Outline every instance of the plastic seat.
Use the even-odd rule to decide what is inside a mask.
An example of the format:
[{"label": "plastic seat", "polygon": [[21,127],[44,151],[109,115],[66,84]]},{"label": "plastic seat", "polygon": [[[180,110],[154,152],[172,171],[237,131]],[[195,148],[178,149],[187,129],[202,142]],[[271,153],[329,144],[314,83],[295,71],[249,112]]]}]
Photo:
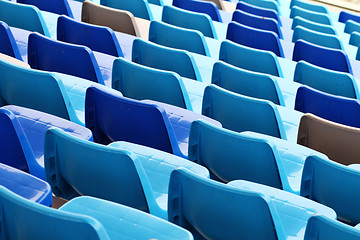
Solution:
[{"label": "plastic seat", "polygon": [[184,167],[203,177],[208,177],[209,173],[207,169],[184,159],[161,151],[138,145],[125,142],[116,142],[108,146],[93,143],[79,139],[57,129],[51,129],[46,133],[45,140],[45,157],[46,177],[52,187],[55,194],[66,199],[71,199],[80,195],[86,195],[93,196],[119,203],[141,210],[162,218],[167,219],[167,197],[169,180],[171,172],[178,167]]},{"label": "plastic seat", "polygon": [[286,139],[286,133],[279,114],[274,104],[269,101],[262,100],[244,96],[245,95],[239,95],[213,85],[206,87],[203,99],[202,114],[218,121],[227,129],[238,132],[248,131],[252,131],[265,134],[279,138]]},{"label": "plastic seat", "polygon": [[202,13],[209,15],[213,21],[223,22],[222,21],[222,20],[218,9],[215,3],[207,1],[188,0],[184,1],[180,0],[173,0],[173,6],[186,10],[195,12]]},{"label": "plastic seat", "polygon": [[121,10],[125,10],[130,12],[136,17],[142,18],[150,21],[154,20],[153,17],[148,1],[144,0],[125,0],[121,1],[113,0],[100,0],[101,5]]},{"label": "plastic seat", "polygon": [[311,87],[316,89],[327,93],[355,99],[359,97],[357,85],[353,76],[347,73],[340,72],[327,69],[308,63],[304,61],[299,61],[296,65],[294,76],[294,81]]},{"label": "plastic seat", "polygon": [[302,17],[303,18],[317,23],[329,25],[333,25],[332,24],[331,20],[327,14],[322,13],[318,13],[304,9],[300,7],[295,6],[291,8],[290,14],[290,18],[298,17]]},{"label": "plastic seat", "polygon": [[360,231],[352,227],[335,220],[322,216],[312,216],[308,221],[306,229],[305,234],[304,240],[334,240],[341,239],[356,240],[360,238]]},{"label": "plastic seat", "polygon": [[4,187],[13,192],[33,202],[45,205],[46,206],[52,206],[52,193],[50,185],[46,182],[26,173],[22,171],[0,163],[0,186]]},{"label": "plastic seat", "polygon": [[349,73],[352,74],[352,69],[350,64],[349,59],[345,52],[341,50],[328,48],[317,45],[307,42],[303,40],[299,40],[295,42],[293,56],[293,61],[297,62],[303,60],[310,63],[320,67],[326,68],[332,70]]},{"label": "plastic seat", "polygon": [[303,173],[301,189],[301,195],[315,201],[330,207],[336,211],[338,220],[354,226],[360,222],[359,213],[357,206],[360,196],[356,190],[360,183],[360,172],[356,169],[325,159],[315,156],[309,156],[305,162]]},{"label": "plastic seat", "polygon": [[360,43],[360,33],[358,32],[352,32],[350,36],[349,43],[351,45],[356,46],[354,47],[359,47]]},{"label": "plastic seat", "polygon": [[259,7],[267,9],[273,10],[279,14],[280,14],[279,6],[277,2],[269,0],[242,0],[243,2]]},{"label": "plastic seat", "polygon": [[123,53],[114,32],[110,28],[97,26],[76,21],[70,18],[63,16],[58,17],[57,32],[57,40],[65,42],[80,45],[88,46],[91,50],[100,52],[111,55],[117,57],[124,57]]},{"label": "plastic seat", "polygon": [[185,50],[210,57],[210,51],[206,42],[203,34],[196,30],[192,30],[178,27],[168,24],[161,22],[155,21],[151,21],[150,25],[149,34],[149,41],[153,42],[157,44],[173,48]]},{"label": "plastic seat", "polygon": [[350,34],[353,32],[360,32],[360,23],[352,20],[350,19],[351,20],[347,20],[345,24],[344,32]]},{"label": "plastic seat", "polygon": [[355,59],[359,61],[360,61],[360,53],[359,48],[358,48]]},{"label": "plastic seat", "polygon": [[360,163],[359,158],[360,150],[359,152],[358,144],[360,137],[360,129],[336,123],[323,119],[312,114],[308,113],[303,116],[300,122],[298,136],[298,144],[305,146],[325,154],[331,159],[345,165]]},{"label": "plastic seat", "polygon": [[342,50],[345,50],[341,41],[337,36],[330,34],[320,33],[306,28],[301,26],[298,26],[294,28],[294,30],[292,40],[292,42],[296,42],[296,41],[301,39],[306,41],[320,46]]},{"label": "plastic seat", "polygon": [[225,10],[224,4],[223,4],[222,0],[205,0],[203,1],[207,1],[215,3],[218,9],[221,10]]},{"label": "plastic seat", "polygon": [[124,97],[140,100],[149,99],[162,102],[187,109],[192,110],[191,103],[185,87],[179,75],[175,73],[146,67],[126,60],[122,58],[119,58],[114,61],[112,81],[112,87],[122,93]]},{"label": "plastic seat", "polygon": [[321,33],[336,35],[336,30],[332,26],[324,24],[317,23],[313,22],[301,17],[296,16],[293,19],[291,28],[294,29],[298,26],[301,26],[314,31]]},{"label": "plastic seat", "polygon": [[44,156],[44,137],[46,130],[52,127],[57,127],[77,137],[87,140],[92,140],[92,135],[91,131],[79,125],[52,115],[30,109],[11,105],[9,105],[1,108],[1,125],[2,129],[1,140],[2,156],[0,162],[31,174],[41,179],[45,179],[43,154]]},{"label": "plastic seat", "polygon": [[294,7],[295,6],[311,11],[321,13],[328,14],[328,11],[326,7],[321,5],[314,4],[300,0],[291,0],[290,4],[290,8]]},{"label": "plastic seat", "polygon": [[197,30],[204,34],[204,36],[216,39],[218,38],[212,21],[210,17],[207,14],[197,13],[170,6],[163,6],[162,21],[163,22],[180,27],[190,29]]},{"label": "plastic seat", "polygon": [[260,29],[262,30],[271,31],[277,34],[279,38],[283,39],[282,33],[280,27],[280,26],[276,20],[270,18],[266,18],[250,14],[240,10],[237,10],[233,12],[232,21],[254,28]]},{"label": "plastic seat", "polygon": [[103,26],[106,26],[116,31],[139,37],[141,37],[141,33],[133,14],[130,12],[116,9],[99,5],[94,3],[90,1],[84,1],[82,5],[82,10],[81,21],[87,23]]},{"label": "plastic seat", "polygon": [[254,48],[273,52],[279,57],[284,57],[283,49],[282,48],[278,35],[271,31],[267,31],[254,28],[250,27],[234,22],[229,22],[228,26],[226,38],[227,39],[239,44]]},{"label": "plastic seat", "polygon": [[360,16],[346,11],[341,11],[339,15],[339,17],[338,21],[344,23],[345,23],[349,20],[352,20],[356,22],[360,23]]},{"label": "plastic seat", "polygon": [[34,0],[17,0],[17,3],[32,5],[36,6],[37,7],[41,10],[54,13],[60,15],[65,15],[70,17],[73,18],[73,14],[69,5],[68,1],[64,0],[57,0],[49,2],[50,1]]},{"label": "plastic seat", "polygon": [[248,47],[228,41],[224,41],[221,43],[219,60],[223,61],[230,64],[240,68],[256,72],[268,74],[279,77],[284,77],[278,60],[275,54],[272,52],[256,49]]},{"label": "plastic seat", "polygon": [[282,23],[278,13],[274,10],[269,9],[265,8],[258,7],[247,3],[242,1],[238,1],[240,2],[237,2],[236,9],[238,9],[242,11],[248,12],[248,13],[264,17],[269,18],[271,18],[275,20],[282,26]]},{"label": "plastic seat", "polygon": [[279,87],[277,83],[270,75],[257,73],[246,70],[239,68],[237,68],[223,62],[216,62],[213,67],[212,80],[212,84],[218,85],[218,86],[233,92],[251,97],[263,99],[271,101],[275,104],[284,106],[285,105],[283,97]]},{"label": "plastic seat", "polygon": [[19,60],[23,61],[18,47],[14,37],[8,25],[4,22],[0,21],[0,53],[2,53],[15,58]]},{"label": "plastic seat", "polygon": [[99,66],[91,50],[87,47],[65,43],[47,38],[35,33],[29,34],[28,49],[28,62],[31,67],[36,69],[48,71],[54,71],[71,75],[86,79],[105,85]]},{"label": "plastic seat", "polygon": [[178,169],[172,172],[169,189],[169,207],[168,212],[170,221],[189,230],[193,234],[195,239],[233,239],[235,235],[238,239],[285,239],[295,237],[301,239],[305,225],[309,217],[314,214],[323,214],[332,218],[336,216],[333,210],[293,194],[262,185],[244,181],[234,181],[227,185],[211,180],[199,177],[184,169]]},{"label": "plastic seat", "polygon": [[135,39],[133,43],[132,57],[132,61],[139,64],[146,66],[163,70],[172,71],[177,73],[181,76],[196,80],[202,82],[200,73],[198,67],[195,62],[193,58],[187,51],[170,48],[139,39]]},{"label": "plastic seat", "polygon": [[164,6],[164,4],[163,0],[148,0],[149,3],[161,6]]}]

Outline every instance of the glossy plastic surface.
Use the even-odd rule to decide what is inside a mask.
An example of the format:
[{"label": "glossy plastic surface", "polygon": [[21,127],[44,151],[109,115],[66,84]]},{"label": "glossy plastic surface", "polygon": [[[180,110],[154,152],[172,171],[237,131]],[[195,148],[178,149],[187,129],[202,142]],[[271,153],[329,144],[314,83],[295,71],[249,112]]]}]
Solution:
[{"label": "glossy plastic surface", "polygon": [[332,25],[332,22],[330,18],[327,14],[316,12],[309,10],[296,6],[295,6],[291,8],[290,14],[290,18],[293,18],[298,16],[311,21],[322,24],[331,25]]},{"label": "glossy plastic surface", "polygon": [[350,34],[353,32],[360,32],[360,23],[352,20],[350,19],[351,20],[347,20],[345,24],[344,32]]},{"label": "glossy plastic surface", "polygon": [[328,14],[328,11],[326,7],[321,5],[315,4],[314,4],[300,0],[291,0],[290,4],[290,8],[297,6],[304,9],[315,12],[321,13]]},{"label": "glossy plastic surface", "polygon": [[73,18],[73,14],[71,10],[70,6],[67,0],[54,0],[50,1],[36,0],[17,0],[17,3],[27,4],[29,5],[33,5],[37,7],[41,10],[54,13],[60,15],[65,15],[70,17]]},{"label": "glossy plastic surface", "polygon": [[282,26],[282,23],[278,13],[274,10],[269,9],[255,6],[242,1],[239,1],[236,6],[236,9],[238,9],[249,13],[252,14],[265,17],[267,18],[271,18],[275,20]]},{"label": "glossy plastic surface", "polygon": [[316,31],[321,33],[330,34],[336,35],[336,32],[335,28],[329,25],[317,23],[306,19],[298,16],[297,16],[293,18],[293,19],[291,27],[293,29],[297,27],[297,26],[301,26],[311,30]]},{"label": "glossy plastic surface", "polygon": [[173,0],[173,6],[184,9],[190,11],[202,13],[209,15],[213,21],[215,21],[222,22],[222,21],[218,8],[215,3],[206,1],[190,0],[183,1],[181,0]]},{"label": "glossy plastic surface", "polygon": [[344,23],[345,23],[349,20],[352,20],[356,22],[360,23],[360,16],[346,11],[341,11],[339,15],[339,17],[338,21]]},{"label": "glossy plastic surface", "polygon": [[148,20],[153,20],[153,16],[147,0],[125,0],[121,1],[113,0],[100,0],[100,4],[105,6],[122,10],[125,10],[130,12],[136,17],[142,18]]},{"label": "glossy plastic surface", "polygon": [[360,34],[359,32],[355,32],[355,31],[351,33],[349,41],[349,44],[355,46],[355,47],[359,47],[360,43]]},{"label": "glossy plastic surface", "polygon": [[280,14],[280,11],[278,3],[276,1],[268,0],[242,0],[243,2],[259,7],[272,10]]},{"label": "glossy plastic surface", "polygon": [[8,25],[4,22],[0,21],[0,53],[2,53],[15,58],[19,60],[23,61],[18,47],[14,37]]}]

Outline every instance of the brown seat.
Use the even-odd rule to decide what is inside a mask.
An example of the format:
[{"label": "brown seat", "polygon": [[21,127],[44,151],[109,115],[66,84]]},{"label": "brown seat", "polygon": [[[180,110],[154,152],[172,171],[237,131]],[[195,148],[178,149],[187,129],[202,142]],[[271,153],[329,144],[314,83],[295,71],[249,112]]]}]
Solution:
[{"label": "brown seat", "polygon": [[11,62],[13,64],[24,67],[29,68],[31,67],[26,63],[10,56],[0,53],[0,59],[2,59],[6,61]]},{"label": "brown seat", "polygon": [[326,120],[309,113],[306,113],[301,119],[299,127],[297,143],[325,154],[331,159],[339,163],[346,165],[360,163],[360,128],[351,127]]},{"label": "brown seat", "polygon": [[224,10],[223,1],[224,0],[203,0],[206,1],[212,2],[216,4],[219,10]]}]

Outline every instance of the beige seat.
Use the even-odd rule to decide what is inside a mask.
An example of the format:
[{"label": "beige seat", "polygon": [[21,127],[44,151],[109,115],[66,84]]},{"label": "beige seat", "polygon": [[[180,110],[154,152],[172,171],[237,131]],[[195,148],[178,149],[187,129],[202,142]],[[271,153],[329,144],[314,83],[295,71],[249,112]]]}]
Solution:
[{"label": "beige seat", "polygon": [[0,59],[2,59],[13,64],[24,67],[29,68],[31,67],[26,63],[10,56],[0,53]]},{"label": "beige seat", "polygon": [[298,138],[297,140],[298,144],[311,148],[327,155],[331,159],[339,163],[346,165],[360,163],[360,128],[351,127],[326,120],[312,114],[306,113],[301,119],[298,132]]}]

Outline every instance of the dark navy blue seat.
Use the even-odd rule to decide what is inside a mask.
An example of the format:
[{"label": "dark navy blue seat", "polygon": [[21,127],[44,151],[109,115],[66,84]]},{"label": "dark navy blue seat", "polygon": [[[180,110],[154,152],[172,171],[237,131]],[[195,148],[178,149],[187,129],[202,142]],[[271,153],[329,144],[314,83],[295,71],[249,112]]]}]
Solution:
[{"label": "dark navy blue seat", "polygon": [[275,20],[282,26],[282,23],[278,13],[274,10],[260,7],[252,5],[242,1],[239,1],[236,6],[236,9],[238,9],[249,13],[252,14],[269,18],[271,18]]},{"label": "dark navy blue seat", "polygon": [[186,10],[191,11],[208,14],[212,19],[214,21],[222,22],[222,20],[217,6],[215,3],[206,1],[190,0],[173,0],[173,6],[181,8]]},{"label": "dark navy blue seat", "polygon": [[73,18],[73,14],[71,10],[70,6],[67,0],[53,0],[49,1],[37,0],[17,0],[17,3],[27,4],[29,5],[33,5],[37,7],[41,10],[50,12],[61,15],[65,15],[70,17]]},{"label": "dark navy blue seat", "polygon": [[0,53],[2,53],[20,60],[23,61],[19,49],[17,45],[14,37],[8,25],[4,22],[0,21]]},{"label": "dark navy blue seat", "polygon": [[346,11],[341,11],[339,15],[339,17],[338,21],[344,23],[345,23],[349,20],[352,20],[356,22],[360,23],[360,16],[358,15],[353,14]]}]

